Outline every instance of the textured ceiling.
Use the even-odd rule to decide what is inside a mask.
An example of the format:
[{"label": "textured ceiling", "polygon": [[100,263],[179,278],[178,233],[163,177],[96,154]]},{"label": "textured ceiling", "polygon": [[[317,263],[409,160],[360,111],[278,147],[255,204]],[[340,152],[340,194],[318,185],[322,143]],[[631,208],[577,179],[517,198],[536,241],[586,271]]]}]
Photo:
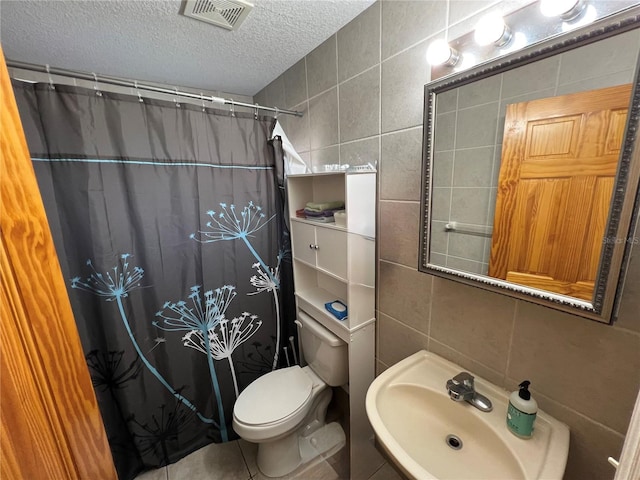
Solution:
[{"label": "textured ceiling", "polygon": [[229,31],[180,15],[183,2],[158,0],[50,0],[46,1],[2,0],[0,4],[0,37],[5,57],[12,60],[148,81],[249,95],[253,95],[370,5],[374,0],[253,0],[254,8],[236,31]]}]

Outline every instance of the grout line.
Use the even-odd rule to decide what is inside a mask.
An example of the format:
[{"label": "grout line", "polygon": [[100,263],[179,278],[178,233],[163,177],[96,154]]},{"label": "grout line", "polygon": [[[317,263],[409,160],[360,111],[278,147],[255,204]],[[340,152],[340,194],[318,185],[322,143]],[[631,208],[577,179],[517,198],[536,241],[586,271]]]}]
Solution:
[{"label": "grout line", "polygon": [[507,354],[507,361],[505,367],[504,378],[503,383],[503,387],[506,387],[506,382],[508,377],[508,373],[510,368],[513,346],[513,341],[515,334],[516,322],[519,310],[520,300],[516,299],[515,303],[513,316],[510,335],[509,338],[509,342]]},{"label": "grout line", "polygon": [[[340,86],[338,74],[338,54],[337,33],[333,35],[335,39],[336,61],[336,99],[337,125],[337,131],[338,145],[340,145],[341,141],[340,115]],[[338,147],[338,164],[341,165],[340,160],[340,148]]]},{"label": "grout line", "polygon": [[[379,199],[380,202],[398,203],[405,204],[421,204],[420,200],[405,200],[385,199]],[[445,223],[447,222],[442,222]]]}]

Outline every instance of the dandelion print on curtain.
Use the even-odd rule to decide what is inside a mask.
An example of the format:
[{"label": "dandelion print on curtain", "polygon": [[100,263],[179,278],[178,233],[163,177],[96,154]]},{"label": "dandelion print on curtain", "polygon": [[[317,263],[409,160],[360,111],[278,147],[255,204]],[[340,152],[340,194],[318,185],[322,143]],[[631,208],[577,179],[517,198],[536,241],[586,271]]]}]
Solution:
[{"label": "dandelion print on curtain", "polygon": [[128,480],[143,470],[166,465],[211,442],[223,442],[237,438],[231,427],[233,406],[239,393],[259,376],[283,365],[283,340],[294,334],[291,288],[290,253],[283,211],[281,167],[273,163],[282,154],[268,143],[271,119],[156,101],[72,87],[13,82],[19,108],[61,266],[68,279],[69,294],[119,477]]}]

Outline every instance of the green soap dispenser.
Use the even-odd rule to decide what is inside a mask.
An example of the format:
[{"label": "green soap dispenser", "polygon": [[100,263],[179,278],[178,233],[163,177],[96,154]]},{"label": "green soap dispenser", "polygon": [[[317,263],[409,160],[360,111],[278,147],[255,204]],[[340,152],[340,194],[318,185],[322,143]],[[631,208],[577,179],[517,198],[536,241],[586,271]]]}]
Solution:
[{"label": "green soap dispenser", "polygon": [[510,396],[506,419],[507,426],[512,433],[518,437],[526,439],[531,438],[534,428],[534,422],[536,418],[538,407],[537,402],[532,398],[528,388],[531,382],[526,380],[519,384],[519,391],[514,391]]}]

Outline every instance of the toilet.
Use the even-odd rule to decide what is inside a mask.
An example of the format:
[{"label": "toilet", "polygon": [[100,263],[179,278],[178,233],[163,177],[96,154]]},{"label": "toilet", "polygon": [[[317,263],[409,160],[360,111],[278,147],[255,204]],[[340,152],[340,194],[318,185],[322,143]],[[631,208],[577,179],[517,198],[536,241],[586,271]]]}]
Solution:
[{"label": "toilet", "polygon": [[262,473],[269,477],[278,477],[286,475],[322,454],[341,448],[345,443],[345,434],[338,423],[325,424],[326,411],[332,396],[331,386],[339,386],[348,383],[348,351],[346,343],[326,329],[304,312],[299,311],[297,323],[302,346],[302,353],[308,365],[302,368],[298,365],[273,371],[257,379],[241,392],[234,407],[233,418],[233,428],[239,436],[249,442],[258,444],[257,464]]}]

